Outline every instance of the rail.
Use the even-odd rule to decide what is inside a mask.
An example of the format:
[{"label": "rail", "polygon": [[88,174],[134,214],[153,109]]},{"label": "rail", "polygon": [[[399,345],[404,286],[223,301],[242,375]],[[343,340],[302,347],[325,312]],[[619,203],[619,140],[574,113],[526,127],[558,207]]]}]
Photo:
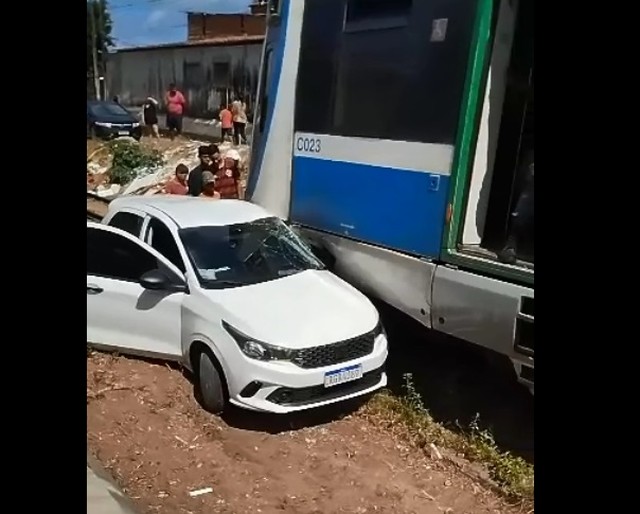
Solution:
[{"label": "rail", "polygon": [[87,220],[99,222],[107,214],[108,206],[110,201],[94,193],[87,191]]}]

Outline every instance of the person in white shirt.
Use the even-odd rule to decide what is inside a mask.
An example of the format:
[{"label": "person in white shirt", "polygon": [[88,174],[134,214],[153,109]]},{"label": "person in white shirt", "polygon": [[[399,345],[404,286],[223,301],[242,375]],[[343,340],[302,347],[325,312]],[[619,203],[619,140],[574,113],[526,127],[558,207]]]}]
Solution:
[{"label": "person in white shirt", "polygon": [[232,103],[232,109],[234,132],[234,144],[238,146],[242,142],[246,143],[246,126],[247,122],[246,105],[242,98],[238,96]]}]

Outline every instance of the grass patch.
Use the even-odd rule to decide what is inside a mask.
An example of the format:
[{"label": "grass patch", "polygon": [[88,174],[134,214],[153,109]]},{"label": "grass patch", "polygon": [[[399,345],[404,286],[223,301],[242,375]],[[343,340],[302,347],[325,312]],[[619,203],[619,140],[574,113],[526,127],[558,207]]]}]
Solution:
[{"label": "grass patch", "polygon": [[471,423],[469,429],[461,433],[453,432],[435,421],[424,404],[421,397],[414,387],[411,374],[405,374],[404,395],[400,397],[395,396],[388,392],[383,392],[375,396],[365,407],[365,412],[385,419],[389,426],[400,425],[404,434],[412,444],[428,452],[431,443],[442,448],[452,450],[472,462],[477,462],[486,466],[491,478],[508,498],[517,500],[532,501],[534,490],[534,467],[521,458],[499,450],[490,432],[478,428],[477,420]]}]

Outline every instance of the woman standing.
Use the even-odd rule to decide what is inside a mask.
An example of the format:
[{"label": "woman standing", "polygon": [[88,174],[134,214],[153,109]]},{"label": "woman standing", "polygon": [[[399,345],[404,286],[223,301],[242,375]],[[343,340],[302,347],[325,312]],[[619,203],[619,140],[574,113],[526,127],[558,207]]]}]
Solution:
[{"label": "woman standing", "polygon": [[246,105],[241,96],[232,102],[232,108],[234,132],[234,144],[238,146],[242,142],[246,143],[246,126],[247,122]]}]

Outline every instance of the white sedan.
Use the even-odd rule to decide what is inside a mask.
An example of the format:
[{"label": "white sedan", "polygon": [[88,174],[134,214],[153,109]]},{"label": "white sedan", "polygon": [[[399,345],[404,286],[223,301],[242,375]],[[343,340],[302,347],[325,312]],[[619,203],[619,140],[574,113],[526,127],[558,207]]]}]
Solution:
[{"label": "white sedan", "polygon": [[162,197],[122,197],[112,202],[102,224],[87,222],[87,341],[94,346],[132,354],[162,357],[178,361],[193,372],[201,403],[209,412],[220,413],[228,402],[247,409],[283,413],[315,407],[370,393],[386,385],[384,366],[388,354],[387,341],[377,310],[363,294],[327,270],[307,246],[286,224],[256,205],[241,201],[166,196]]}]

